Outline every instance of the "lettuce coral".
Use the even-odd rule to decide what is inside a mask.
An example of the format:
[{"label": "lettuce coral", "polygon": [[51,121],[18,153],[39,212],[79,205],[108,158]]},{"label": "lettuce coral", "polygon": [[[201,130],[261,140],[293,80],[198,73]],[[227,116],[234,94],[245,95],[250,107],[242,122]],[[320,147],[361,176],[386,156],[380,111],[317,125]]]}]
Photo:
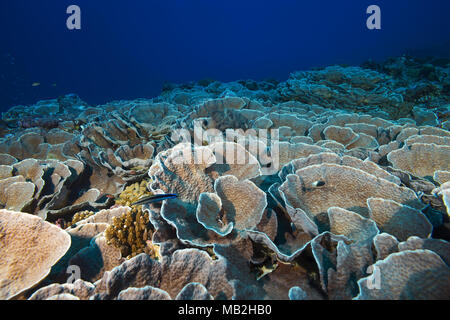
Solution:
[{"label": "lettuce coral", "polygon": [[[0,126],[0,207],[29,212],[28,221],[73,219],[65,230],[43,223],[43,232],[50,233],[44,244],[35,230],[24,234],[25,226],[12,219],[20,214],[0,214],[0,241],[7,250],[0,257],[9,263],[17,250],[28,267],[34,253],[41,261],[26,270],[15,267],[12,271],[23,274],[19,282],[12,283],[0,277],[0,294],[10,296],[34,283],[52,266],[44,287],[33,294],[30,299],[328,299],[401,299],[448,298],[450,221],[449,126],[449,83],[448,61],[440,66],[402,57],[379,64],[367,64],[363,67],[336,66],[292,74],[287,81],[238,81],[226,83],[210,81],[167,86],[158,98],[115,101],[91,108],[74,94],[28,106],[17,106],[2,114]],[[178,198],[140,206],[132,206],[138,199],[163,192],[177,194]],[[61,285],[67,279],[66,268],[71,265],[80,265],[82,281]],[[379,275],[383,281],[379,290],[371,290]],[[39,248],[26,247],[28,239],[39,242]],[[6,237],[1,234],[6,224]]]}]

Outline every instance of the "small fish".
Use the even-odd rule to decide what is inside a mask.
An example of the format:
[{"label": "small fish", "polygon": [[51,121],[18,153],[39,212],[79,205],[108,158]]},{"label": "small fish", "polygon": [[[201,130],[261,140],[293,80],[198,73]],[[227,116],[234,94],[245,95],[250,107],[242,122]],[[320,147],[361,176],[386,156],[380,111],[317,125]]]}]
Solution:
[{"label": "small fish", "polygon": [[322,181],[318,180],[320,181],[316,181],[312,183],[312,186],[315,187],[322,187],[326,184],[324,183],[326,182]]},{"label": "small fish", "polygon": [[110,199],[114,199],[116,198],[112,195],[108,194],[105,196]]},{"label": "small fish", "polygon": [[177,198],[178,196],[174,194],[158,194],[160,195],[155,195],[149,196],[142,198],[136,202],[132,204],[132,206],[148,204],[156,202],[164,201],[165,200]]},{"label": "small fish", "polygon": [[310,192],[316,190],[320,188],[324,188],[324,187],[326,183],[324,181],[318,180],[320,181],[316,181],[310,184],[311,187],[303,187],[303,190],[306,192]]},{"label": "small fish", "polygon": [[34,82],[33,84],[32,82],[32,87],[37,87],[41,85],[42,84],[38,82]]}]

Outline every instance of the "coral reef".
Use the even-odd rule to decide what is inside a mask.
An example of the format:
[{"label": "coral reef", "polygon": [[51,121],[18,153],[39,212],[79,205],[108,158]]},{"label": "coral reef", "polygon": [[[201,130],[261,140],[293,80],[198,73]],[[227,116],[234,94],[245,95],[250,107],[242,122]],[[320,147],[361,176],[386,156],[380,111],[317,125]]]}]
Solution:
[{"label": "coral reef", "polygon": [[[450,198],[449,65],[435,60],[424,60],[403,56],[380,63],[368,62],[360,66],[334,66],[292,73],[284,82],[246,80],[224,83],[212,80],[165,86],[161,95],[152,99],[120,100],[92,107],[75,95],[68,95],[27,106],[16,106],[3,113],[0,135],[0,296],[7,299],[20,295],[31,300],[137,300],[286,299],[297,300],[346,299],[450,299],[449,284]],[[176,193],[177,198],[139,206],[131,206],[143,196]],[[80,280],[67,284],[67,267],[80,266]],[[19,267],[17,254],[25,261]]]}]

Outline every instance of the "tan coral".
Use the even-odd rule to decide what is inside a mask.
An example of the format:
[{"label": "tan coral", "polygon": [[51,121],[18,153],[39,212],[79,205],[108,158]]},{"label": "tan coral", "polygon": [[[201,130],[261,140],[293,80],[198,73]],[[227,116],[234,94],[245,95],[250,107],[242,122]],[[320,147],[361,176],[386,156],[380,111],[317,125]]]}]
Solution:
[{"label": "tan coral", "polygon": [[92,283],[86,282],[80,279],[78,279],[71,283],[57,284],[57,283],[49,285],[38,290],[32,294],[28,300],[55,300],[55,296],[59,298],[64,295],[69,295],[77,298],[72,300],[88,300],[90,296],[94,291],[95,287]]},{"label": "tan coral", "polygon": [[342,144],[336,141],[332,140],[320,140],[322,141],[318,141],[315,145],[325,148],[329,149],[336,153],[340,153],[344,152],[346,147]]},{"label": "tan coral", "polygon": [[379,158],[378,159],[378,160],[390,153],[392,151],[396,150],[400,148],[400,142],[396,141],[393,141],[389,143],[381,146],[380,147],[378,151]]},{"label": "tan coral", "polygon": [[438,171],[435,171],[433,176],[433,180],[437,182],[441,185],[449,181],[450,181],[450,171],[436,170]]},{"label": "tan coral", "polygon": [[375,138],[377,138],[378,134],[378,128],[376,125],[365,123],[346,123],[345,126],[351,128],[356,134],[364,133],[371,136]]},{"label": "tan coral", "polygon": [[273,162],[271,166],[275,172],[271,174],[275,173],[278,171],[286,164],[295,159],[307,157],[311,155],[329,151],[332,151],[328,149],[320,146],[306,144],[302,143],[293,144],[286,142],[275,143],[275,147],[271,149],[272,154]]},{"label": "tan coral", "polygon": [[[211,194],[207,193],[200,196],[200,202],[197,211],[197,219],[207,227],[213,226],[217,229],[223,231],[223,226],[229,225],[233,223],[235,229],[242,230],[255,228],[260,221],[265,208],[267,204],[266,196],[264,192],[257,187],[254,183],[248,180],[240,181],[234,176],[229,175],[218,178],[215,182],[215,188],[216,194]],[[204,200],[209,198],[209,202]]]},{"label": "tan coral", "polygon": [[216,159],[214,155],[210,149],[206,147],[194,147],[190,144],[179,144],[173,148],[159,153],[149,171],[149,175],[153,181],[151,185],[151,190],[161,190],[166,193],[176,193],[181,200],[193,203],[196,202],[202,192],[213,192],[213,179],[205,173],[205,169],[215,163]]},{"label": "tan coral", "polygon": [[397,177],[389,173],[373,162],[368,160],[363,161],[357,158],[350,156],[340,156],[334,153],[326,152],[321,153],[312,155],[308,157],[293,160],[285,167],[280,175],[281,178],[284,178],[287,173],[295,173],[299,169],[307,167],[307,166],[325,163],[336,164],[347,166],[362,170],[379,178],[382,178],[394,183],[400,185],[400,179]]},{"label": "tan coral", "polygon": [[413,136],[419,134],[419,129],[412,127],[406,127],[402,129],[396,137],[395,137],[397,141],[402,142],[403,142],[408,139],[408,138]]},{"label": "tan coral", "polygon": [[450,269],[438,255],[431,251],[427,250],[408,250],[397,253],[390,254],[386,259],[379,261],[373,265],[373,273],[368,277],[359,280],[360,294],[355,298],[358,300],[420,300],[447,299],[450,295]]},{"label": "tan coral", "polygon": [[14,157],[11,155],[3,153],[0,153],[0,164],[3,165],[13,165],[13,164],[18,162],[18,160]]},{"label": "tan coral", "polygon": [[102,256],[111,268],[117,263],[117,254],[120,259],[120,250],[107,244],[103,240],[96,238],[103,237],[105,231],[110,227],[115,217],[120,217],[132,210],[128,207],[118,207],[118,208],[102,210],[92,215],[88,212],[82,212],[76,216],[80,218],[88,216],[65,230],[71,235],[72,243],[69,250],[54,269],[54,274],[64,273],[71,259],[75,257],[80,263],[88,264],[81,278],[91,280],[100,276],[109,267],[103,264],[100,264],[96,256]]},{"label": "tan coral", "polygon": [[334,126],[328,126],[323,132],[324,135],[326,139],[336,141],[344,145],[347,145],[352,143],[356,141],[359,137],[351,128],[347,127],[340,127],[336,126],[332,125]]},{"label": "tan coral", "polygon": [[15,176],[11,177],[3,179],[0,180],[0,202],[4,203],[2,204],[6,203],[7,198],[6,189],[11,185],[14,183],[19,182],[25,182],[25,178],[22,176]]},{"label": "tan coral", "polygon": [[260,175],[260,166],[257,159],[241,145],[233,142],[218,142],[210,145],[208,147],[212,152],[216,160],[209,169],[210,173],[209,174],[214,180],[223,174],[233,175],[240,180],[250,179]]},{"label": "tan coral", "polygon": [[34,194],[36,189],[34,184],[30,182],[26,182],[24,177],[21,175],[0,179],[0,205],[6,209],[19,211],[26,210],[30,210],[29,205],[32,203]]},{"label": "tan coral", "polygon": [[223,259],[213,260],[206,252],[195,249],[185,249],[175,251],[173,255],[161,261],[152,260],[148,255],[141,254],[131,259],[126,261],[119,266],[110,271],[105,273],[96,290],[100,294],[104,293],[109,298],[115,298],[121,291],[130,287],[141,288],[148,286],[156,287],[167,292],[172,298],[176,297],[183,288],[188,284],[192,282],[203,284],[211,295],[215,298],[220,297],[230,299],[233,294],[233,290],[227,279],[226,263]]},{"label": "tan coral", "polygon": [[414,236],[412,236],[405,241],[398,244],[398,251],[413,250],[424,249],[433,251],[440,256],[447,265],[450,265],[450,243],[446,241],[441,239],[437,239],[429,238],[425,239]]},{"label": "tan coral", "polygon": [[209,100],[198,106],[198,110],[196,115],[200,117],[203,116],[207,116],[215,111],[219,111],[227,109],[242,109],[246,103],[243,99],[236,97],[227,97],[220,99],[213,99]]},{"label": "tan coral", "polygon": [[430,237],[433,228],[431,224],[423,213],[420,211],[403,204],[400,204],[394,201],[377,198],[370,198],[366,201],[369,208],[371,220],[375,221],[382,232],[388,233],[396,237],[400,241],[404,241],[409,237],[415,235],[424,238]]},{"label": "tan coral", "polygon": [[8,165],[0,165],[0,180],[3,179],[8,178],[13,176],[13,167]]},{"label": "tan coral", "polygon": [[44,138],[39,132],[26,132],[18,137],[16,140],[12,141],[9,145],[5,145],[1,147],[2,153],[7,153],[16,158],[21,160],[29,158],[41,159],[45,159],[47,155],[48,151],[49,145],[44,143]]},{"label": "tan coral", "polygon": [[413,135],[404,141],[406,145],[410,146],[411,145],[415,143],[419,143],[430,144],[432,143],[438,145],[445,145],[449,146],[450,144],[450,137],[444,136],[424,135]]},{"label": "tan coral", "polygon": [[300,118],[295,115],[287,113],[279,113],[276,112],[268,114],[266,117],[273,123],[274,128],[278,128],[280,129],[283,127],[287,128],[292,131],[294,136],[303,136],[313,124],[312,122],[305,119]]},{"label": "tan coral", "polygon": [[145,174],[152,162],[152,156],[154,152],[154,146],[150,143],[145,144],[140,144],[136,145],[132,148],[128,145],[124,145],[120,147],[115,151],[108,149],[99,153],[98,161],[104,166],[109,169],[115,174],[120,176],[127,180],[133,179],[136,176]]},{"label": "tan coral", "polygon": [[69,249],[61,260],[52,269],[52,274],[59,274],[63,273],[65,278],[67,278],[66,272],[68,267],[69,260],[81,250],[85,248],[90,246],[91,241],[97,236],[103,233],[109,225],[105,223],[85,223],[87,224],[82,224],[65,229],[69,234],[71,238],[71,245]]},{"label": "tan coral", "polygon": [[69,234],[58,227],[44,221],[40,218],[24,213],[4,210],[0,210],[0,240],[2,251],[0,258],[0,299],[9,299],[32,287],[37,284],[49,274],[51,268],[66,252],[70,248],[71,240]]},{"label": "tan coral", "polygon": [[362,242],[372,238],[376,236],[379,232],[374,222],[369,219],[364,218],[356,213],[337,207],[330,207],[327,212],[329,217],[330,223],[330,232],[336,235],[341,235],[345,236],[349,239],[356,242]]},{"label": "tan coral", "polygon": [[154,301],[161,300],[172,300],[168,293],[163,290],[150,286],[146,286],[142,288],[128,288],[120,292],[116,300],[132,300],[134,301],[139,300],[150,300]]},{"label": "tan coral", "polygon": [[43,178],[44,172],[44,165],[37,160],[33,159],[27,159],[13,165],[15,175],[21,175],[28,181],[32,182],[36,187],[36,195],[38,198],[41,192],[44,187],[45,182]]},{"label": "tan coral", "polygon": [[[222,200],[222,205],[225,211],[229,212],[233,211],[235,221],[236,221],[235,227],[239,229],[244,229],[256,227],[261,218],[261,215],[267,203],[265,199],[266,197],[265,193],[261,190],[252,182],[248,180],[240,181],[234,176],[224,176],[216,180],[215,187],[217,193]],[[257,215],[253,218],[252,212],[257,212]],[[241,201],[245,199],[249,200],[247,202]],[[246,218],[251,218],[253,219],[248,220]]]},{"label": "tan coral", "polygon": [[46,142],[50,144],[51,145],[55,145],[62,144],[74,138],[76,136],[75,135],[66,131],[62,130],[58,128],[54,128],[56,129],[52,129],[47,132],[45,138]]},{"label": "tan coral", "polygon": [[358,169],[346,166],[325,163],[320,165],[312,165],[296,171],[296,174],[289,174],[279,190],[281,191],[285,199],[288,209],[294,213],[295,209],[299,209],[305,212],[307,216],[322,227],[326,227],[328,224],[327,211],[329,207],[335,206],[356,212],[368,218],[368,212],[366,200],[371,197],[378,197],[395,200],[401,203],[407,203],[416,208],[422,208],[423,206],[418,199],[412,190],[397,185],[384,179],[375,176]]},{"label": "tan coral", "polygon": [[0,198],[0,202],[4,202],[1,199],[5,199],[5,202],[3,204],[4,208],[8,210],[22,211],[23,210],[27,211],[31,210],[28,207],[33,200],[33,196],[35,193],[35,185],[30,182],[14,182],[5,189],[4,193],[0,193]]},{"label": "tan coral", "polygon": [[420,127],[420,134],[423,135],[431,135],[445,137],[450,137],[450,132],[447,130],[442,129],[440,128],[428,126],[422,126],[424,127]]},{"label": "tan coral", "polygon": [[391,254],[395,252],[398,252],[398,247],[399,241],[393,236],[387,233],[381,233],[377,235],[376,235],[373,240],[373,246],[375,250],[376,254],[376,260],[382,260],[386,258]]},{"label": "tan coral", "polygon": [[379,145],[377,141],[374,137],[361,132],[361,133],[358,134],[358,138],[345,146],[348,150],[359,148],[373,150],[378,149]]},{"label": "tan coral", "polygon": [[416,176],[421,177],[433,177],[434,172],[440,170],[450,171],[450,146],[446,146],[433,144],[415,143],[409,146],[405,145],[402,149],[394,150],[388,154],[387,159],[392,163],[394,167],[411,173]]},{"label": "tan coral", "polygon": [[80,300],[79,298],[73,295],[69,294],[57,294],[59,295],[55,295],[48,298],[45,300],[73,300],[77,301]]}]

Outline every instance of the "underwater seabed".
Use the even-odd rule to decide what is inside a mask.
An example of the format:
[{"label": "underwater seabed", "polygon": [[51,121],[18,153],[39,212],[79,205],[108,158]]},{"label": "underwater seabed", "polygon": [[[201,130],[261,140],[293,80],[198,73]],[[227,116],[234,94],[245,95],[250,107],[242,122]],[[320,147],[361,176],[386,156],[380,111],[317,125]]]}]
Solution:
[{"label": "underwater seabed", "polygon": [[[398,57],[381,63],[367,62],[360,67],[338,66],[292,73],[287,81],[239,81],[227,83],[207,80],[180,85],[167,85],[159,97],[91,106],[73,94],[27,106],[15,106],[3,114],[0,126],[0,298],[40,300],[161,299],[450,299],[450,167],[450,60]],[[175,195],[166,200],[137,206],[132,204],[143,198],[162,193]],[[227,135],[228,142],[213,140]]]}]

